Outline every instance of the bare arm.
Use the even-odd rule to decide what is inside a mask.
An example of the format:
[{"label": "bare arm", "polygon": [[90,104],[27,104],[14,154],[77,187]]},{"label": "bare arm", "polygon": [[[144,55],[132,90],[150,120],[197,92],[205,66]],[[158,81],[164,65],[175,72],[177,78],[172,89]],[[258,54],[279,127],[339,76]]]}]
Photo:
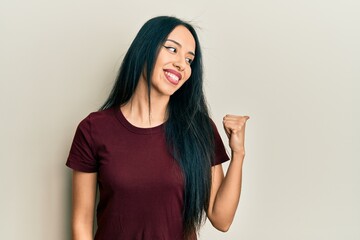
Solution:
[{"label": "bare arm", "polygon": [[73,202],[72,225],[72,240],[93,240],[93,231],[94,211],[96,192],[96,183],[97,173],[86,173],[73,170],[73,180],[72,185],[73,191],[72,204]]},{"label": "bare arm", "polygon": [[207,215],[210,221],[214,227],[221,231],[226,232],[229,228],[233,220],[240,198],[242,178],[242,166],[243,158],[241,155],[237,156],[232,155],[232,159],[229,166],[226,176],[224,177],[223,169],[221,164],[212,167],[212,184],[210,201]]},{"label": "bare arm", "polygon": [[212,167],[212,183],[209,206],[207,216],[214,227],[221,231],[226,231],[229,229],[234,217],[240,199],[242,180],[242,168],[245,155],[244,140],[245,128],[245,124],[249,117],[247,116],[244,117],[231,115],[227,115],[224,119],[224,128],[229,140],[229,144],[232,151],[230,164],[225,178],[221,164]]}]

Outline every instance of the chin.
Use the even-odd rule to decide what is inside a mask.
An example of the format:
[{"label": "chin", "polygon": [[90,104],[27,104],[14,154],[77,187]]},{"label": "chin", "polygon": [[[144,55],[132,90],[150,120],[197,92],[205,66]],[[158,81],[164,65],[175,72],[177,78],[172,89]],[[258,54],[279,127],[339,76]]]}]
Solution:
[{"label": "chin", "polygon": [[178,89],[179,88],[175,89],[166,88],[162,89],[158,89],[154,91],[156,91],[158,95],[163,96],[167,96],[169,97],[173,95]]}]

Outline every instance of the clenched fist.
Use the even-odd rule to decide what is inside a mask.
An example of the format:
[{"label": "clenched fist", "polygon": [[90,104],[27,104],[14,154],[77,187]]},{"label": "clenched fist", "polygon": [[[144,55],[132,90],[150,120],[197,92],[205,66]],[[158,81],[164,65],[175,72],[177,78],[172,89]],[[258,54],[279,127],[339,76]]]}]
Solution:
[{"label": "clenched fist", "polygon": [[246,122],[249,118],[249,116],[240,116],[227,114],[223,119],[223,123],[224,129],[229,139],[229,145],[233,153],[240,153],[245,155],[245,149],[244,144],[245,132]]}]

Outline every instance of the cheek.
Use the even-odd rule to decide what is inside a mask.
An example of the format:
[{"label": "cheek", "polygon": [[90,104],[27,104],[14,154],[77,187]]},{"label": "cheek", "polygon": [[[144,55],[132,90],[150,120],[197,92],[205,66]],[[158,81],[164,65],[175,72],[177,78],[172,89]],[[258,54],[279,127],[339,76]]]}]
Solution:
[{"label": "cheek", "polygon": [[192,70],[190,66],[186,72],[186,79],[187,81],[190,77],[192,73]]}]

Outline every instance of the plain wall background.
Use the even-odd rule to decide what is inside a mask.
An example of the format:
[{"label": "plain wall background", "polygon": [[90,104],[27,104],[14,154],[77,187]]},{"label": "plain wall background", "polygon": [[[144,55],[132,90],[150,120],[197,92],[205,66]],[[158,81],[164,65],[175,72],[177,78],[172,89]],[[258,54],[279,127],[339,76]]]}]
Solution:
[{"label": "plain wall background", "polygon": [[222,116],[228,113],[251,116],[246,129],[246,155],[243,172],[243,186],[240,204],[231,229],[226,233],[217,232],[208,222],[201,232],[201,239],[256,240],[264,239],[291,240],[343,239],[350,240],[360,239],[360,152],[360,96],[360,2],[356,0],[316,0],[192,1],[188,0],[178,1],[91,1],[0,0],[0,147],[1,172],[0,239],[57,240],[70,238],[71,171],[64,165],[78,123],[89,113],[96,110],[108,96],[123,56],[141,25],[150,18],[159,15],[173,15],[188,20],[201,27],[198,31],[202,42],[205,65],[206,90],[213,117],[227,146],[227,140],[221,125]]}]

